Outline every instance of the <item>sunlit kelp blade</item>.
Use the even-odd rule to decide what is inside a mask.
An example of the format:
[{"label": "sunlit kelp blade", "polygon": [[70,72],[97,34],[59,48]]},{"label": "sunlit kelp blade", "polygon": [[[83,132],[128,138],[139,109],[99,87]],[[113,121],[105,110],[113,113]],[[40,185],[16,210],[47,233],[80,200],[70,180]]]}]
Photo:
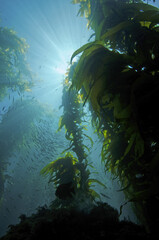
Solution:
[{"label": "sunlit kelp blade", "polygon": [[76,179],[77,175],[77,171],[79,174],[78,166],[76,165],[78,162],[78,160],[70,153],[66,153],[65,157],[62,157],[57,159],[50,163],[41,170],[41,174],[45,176],[49,174],[50,175],[50,179],[49,182],[54,182],[55,186],[57,187],[62,184],[69,184],[67,183],[77,184]]},{"label": "sunlit kelp blade", "polygon": [[[121,79],[117,80],[123,82],[123,76],[122,72],[126,69],[129,70],[127,66],[132,64],[133,58],[125,55],[121,55],[117,53],[114,53],[106,48],[103,43],[99,44],[98,41],[91,43],[89,49],[85,50],[80,59],[74,73],[72,81],[72,86],[76,86],[77,90],[81,89],[82,85],[83,85],[88,96],[86,97],[91,99],[93,106],[96,108],[97,112],[103,103],[103,108],[105,108],[104,104],[106,103],[105,100],[107,100],[107,105],[109,105],[111,100],[110,96],[116,91],[117,91],[116,86],[116,78],[121,76]],[[114,65],[117,66],[114,72]],[[112,91],[108,92],[108,87]],[[107,91],[109,95],[104,95]]]}]

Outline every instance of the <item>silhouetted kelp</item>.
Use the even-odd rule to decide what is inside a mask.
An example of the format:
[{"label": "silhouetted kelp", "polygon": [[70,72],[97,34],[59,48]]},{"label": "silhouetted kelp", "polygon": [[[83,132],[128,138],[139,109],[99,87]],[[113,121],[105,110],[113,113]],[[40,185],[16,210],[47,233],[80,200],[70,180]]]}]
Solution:
[{"label": "silhouetted kelp", "polygon": [[[74,0],[73,3],[80,3],[79,13],[86,16],[89,25],[95,32],[95,41],[87,44],[82,47],[73,54],[71,61],[77,54],[82,53],[80,59],[70,71],[70,78],[73,84],[69,90],[70,81],[66,78],[63,93],[63,101],[64,113],[60,120],[60,129],[65,125],[66,133],[66,139],[70,141],[70,147],[64,151],[65,155],[48,164],[40,173],[45,174],[50,174],[50,180],[55,184],[57,197],[52,204],[52,209],[41,208],[37,213],[28,218],[24,215],[20,216],[21,224],[14,226],[10,226],[10,232],[1,240],[10,239],[36,239],[43,238],[48,239],[66,237],[73,239],[102,239],[106,238],[115,239],[133,238],[142,239],[151,239],[152,236],[145,233],[142,227],[126,221],[119,222],[117,211],[106,204],[94,202],[99,195],[90,188],[91,183],[99,181],[90,178],[90,173],[88,169],[87,152],[89,148],[83,144],[82,106],[87,101],[91,102],[92,122],[103,142],[103,146],[101,155],[107,170],[120,179],[123,186],[121,190],[125,192],[127,200],[121,207],[128,202],[133,202],[136,214],[148,231],[158,231],[158,205],[159,201],[158,182],[159,157],[158,150],[159,137],[158,118],[155,104],[158,100],[159,45],[158,44],[159,36],[158,23],[159,25],[158,9],[138,1],[116,0],[108,1]],[[93,204],[88,212],[79,206],[87,199]],[[92,139],[85,135],[92,144]],[[78,90],[82,90],[80,95]]]},{"label": "silhouetted kelp", "polygon": [[150,235],[147,235],[142,227],[130,222],[125,220],[120,222],[118,218],[119,216],[118,212],[113,208],[107,204],[98,202],[94,206],[89,214],[82,211],[77,211],[76,209],[72,208],[49,209],[45,206],[38,209],[37,213],[29,217],[22,215],[20,216],[21,222],[13,227],[13,225],[9,226],[9,230],[6,236],[2,237],[1,240],[27,240],[46,239],[46,240],[67,238],[76,240],[77,239],[97,239],[127,239],[131,238],[138,239],[143,239],[145,240],[152,239]]},{"label": "silhouetted kelp", "polygon": [[74,0],[73,3],[80,3],[80,7],[79,14],[86,17],[88,21],[88,26],[94,30],[95,34],[95,41],[86,44],[74,52],[72,56],[71,61],[77,54],[82,53],[77,65],[76,65],[72,79],[72,87],[84,94],[85,103],[88,100],[91,106],[92,113],[92,121],[99,135],[103,136],[103,146],[101,156],[107,170],[120,179],[125,194],[127,198],[127,202],[133,202],[135,212],[137,216],[144,225],[148,231],[158,231],[159,201],[159,173],[159,116],[157,112],[156,105],[159,101],[159,84],[158,80],[159,76],[159,13],[159,9],[155,7],[138,0],[133,1],[129,0],[95,1],[88,0],[84,1],[80,0]]}]

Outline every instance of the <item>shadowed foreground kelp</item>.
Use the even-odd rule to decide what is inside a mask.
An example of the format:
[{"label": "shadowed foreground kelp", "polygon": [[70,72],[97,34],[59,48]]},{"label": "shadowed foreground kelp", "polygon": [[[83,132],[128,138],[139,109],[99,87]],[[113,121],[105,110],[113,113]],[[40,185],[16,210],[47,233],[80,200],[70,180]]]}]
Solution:
[{"label": "shadowed foreground kelp", "polygon": [[72,87],[85,96],[83,100],[89,102],[92,115],[92,122],[99,135],[104,137],[101,155],[102,161],[105,163],[106,171],[110,171],[114,177],[118,178],[122,186],[122,190],[125,194],[127,201],[121,207],[121,212],[123,206],[128,202],[133,203],[134,211],[138,219],[144,225],[148,232],[158,232],[159,222],[159,123],[159,117],[156,106],[159,100],[159,9],[155,7],[138,0],[73,0],[73,4],[80,3],[79,15],[87,17],[88,25],[94,32],[95,41],[86,44],[74,52],[71,59],[71,62],[77,54],[81,53],[80,58],[75,68],[72,79]]},{"label": "shadowed foreground kelp", "polygon": [[77,240],[76,239],[116,239],[129,239],[129,237],[136,239],[152,239],[152,236],[148,235],[144,232],[143,228],[137,225],[127,221],[119,221],[118,217],[119,215],[117,211],[106,203],[98,203],[91,211],[89,214],[84,212],[78,211],[72,208],[49,209],[45,207],[40,207],[37,213],[32,215],[31,217],[26,217],[25,215],[21,215],[20,218],[21,222],[15,226],[11,225],[8,227],[10,228],[6,236],[0,238],[0,240],[30,240],[43,239],[47,240],[54,239],[61,239],[65,238]]}]

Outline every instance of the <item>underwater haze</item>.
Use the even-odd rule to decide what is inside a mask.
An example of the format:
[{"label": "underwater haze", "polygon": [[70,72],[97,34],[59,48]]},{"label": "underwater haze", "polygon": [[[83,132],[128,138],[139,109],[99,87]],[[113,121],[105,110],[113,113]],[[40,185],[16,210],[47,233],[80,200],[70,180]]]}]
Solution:
[{"label": "underwater haze", "polygon": [[[61,187],[63,192],[57,192],[54,184],[47,174],[41,174],[41,170],[49,163],[61,157],[63,151],[70,148],[69,137],[65,137],[65,133],[66,129],[59,124],[63,111],[62,107],[66,101],[63,96],[64,92],[64,82],[67,77],[71,57],[73,53],[83,45],[93,40],[93,31],[87,27],[87,19],[77,16],[79,8],[78,4],[71,4],[70,0],[0,0],[0,108],[0,237],[6,233],[8,225],[15,224],[20,221],[19,216],[23,214],[29,216],[37,210],[41,206],[45,205],[50,206],[51,202],[57,197],[65,199],[64,193],[65,189]],[[113,178],[109,172],[105,173],[104,165],[101,161],[100,157],[102,144],[91,125],[90,114],[88,106],[84,104],[84,109],[87,113],[83,121],[80,125],[86,122],[87,128],[84,133],[87,137],[83,139],[83,144],[89,148],[88,161],[88,167],[90,163],[90,175],[94,182],[94,189],[100,197],[100,201],[106,202],[120,211],[120,207],[125,201],[124,195],[120,189],[120,182]],[[121,219],[126,218],[137,222],[129,203],[123,207]],[[158,7],[158,0],[154,5]],[[81,206],[81,210],[87,207]],[[73,61],[77,61],[76,57]],[[59,127],[61,131],[57,131]],[[74,160],[73,164],[76,165]]]}]

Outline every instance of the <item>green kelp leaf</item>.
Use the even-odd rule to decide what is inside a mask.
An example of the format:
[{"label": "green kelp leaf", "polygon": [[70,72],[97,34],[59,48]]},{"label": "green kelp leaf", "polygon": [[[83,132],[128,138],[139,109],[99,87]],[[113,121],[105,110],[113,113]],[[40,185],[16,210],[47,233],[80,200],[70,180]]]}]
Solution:
[{"label": "green kelp leaf", "polygon": [[[89,163],[87,165],[92,168],[91,168],[96,170],[96,168],[93,165]],[[97,173],[98,174],[98,172],[93,172],[93,173]],[[92,173],[92,172],[91,173]]]},{"label": "green kelp leaf", "polygon": [[[72,84],[76,86],[77,90],[79,90],[82,86],[83,85],[87,94],[87,97],[85,101],[89,98],[91,101],[91,103],[96,111],[97,113],[100,109],[101,99],[102,99],[104,94],[105,94],[105,89],[107,85],[107,89],[115,87],[115,83],[113,83],[112,79],[116,79],[118,73],[122,71],[125,66],[130,60],[130,59],[125,57],[125,55],[122,55],[122,56],[107,49],[102,45],[95,45],[84,51],[79,61],[76,69],[73,78]],[[114,74],[114,65],[116,65],[116,71]]]},{"label": "green kelp leaf", "polygon": [[[110,148],[109,150],[111,141],[110,139],[105,139],[105,141],[103,143],[101,153],[101,161],[104,162],[105,162],[106,159],[107,161],[108,163],[108,161],[111,157],[110,152]],[[109,153],[109,157],[108,155]]]},{"label": "green kelp leaf", "polygon": [[40,171],[40,174],[46,176],[46,175],[51,174],[53,173],[52,168],[53,162],[52,162],[48,164]]},{"label": "green kelp leaf", "polygon": [[81,2],[81,0],[72,0],[71,2],[72,4],[76,4]]},{"label": "green kelp leaf", "polygon": [[109,30],[103,35],[101,36],[101,40],[104,40],[109,37],[115,34],[120,31],[122,31],[131,26],[132,26],[132,22],[130,21],[126,21],[119,23],[119,24],[114,27],[113,27]]},{"label": "green kelp leaf", "polygon": [[131,136],[130,141],[129,139],[128,145],[126,149],[122,158],[123,159],[130,151],[135,141],[136,137],[136,133],[133,133]]},{"label": "green kelp leaf", "polygon": [[159,11],[149,10],[151,11],[140,12],[140,14],[135,17],[134,20],[137,21],[141,22],[146,21],[146,22],[157,23],[155,24],[159,23]]},{"label": "green kelp leaf", "polygon": [[90,152],[90,148],[87,146],[83,144],[82,146],[86,149],[87,149],[88,152]]},{"label": "green kelp leaf", "polygon": [[89,189],[89,191],[92,197],[95,198],[101,199],[100,195],[94,190],[93,189]]},{"label": "green kelp leaf", "polygon": [[78,162],[78,159],[76,157],[75,158],[71,152],[67,152],[65,156],[66,159],[66,157],[71,158],[72,163],[74,164]]},{"label": "green kelp leaf", "polygon": [[65,136],[67,140],[72,141],[73,140],[73,136],[72,133],[71,133],[67,131],[66,130]]},{"label": "green kelp leaf", "polygon": [[89,96],[89,94],[96,81],[101,74],[100,73],[104,68],[104,61],[106,56],[111,54],[111,52],[104,47],[103,44],[96,44],[96,41],[91,47],[85,50],[79,60],[74,72],[72,80],[72,86],[75,86],[77,90],[80,90],[83,84],[86,85],[83,87],[86,87],[85,90]]},{"label": "green kelp leaf", "polygon": [[82,86],[85,81],[91,82],[92,80],[92,76],[87,74],[89,73],[88,70],[90,67],[93,61],[93,59],[92,59],[89,61],[85,59],[86,60],[82,61],[85,57],[85,53],[83,53],[79,61],[73,76],[72,82],[72,86],[75,86],[77,90],[80,90]]},{"label": "green kelp leaf", "polygon": [[93,45],[92,41],[91,43],[88,43],[84,45],[80,48],[78,49],[73,53],[71,57],[70,64],[72,64],[72,61],[74,57],[84,51],[89,48]]},{"label": "green kelp leaf", "polygon": [[57,132],[61,130],[64,125],[65,125],[64,116],[62,115],[59,119],[58,128]]},{"label": "green kelp leaf", "polygon": [[135,151],[136,156],[139,158],[144,154],[144,141],[139,133],[139,131],[136,135],[136,138]]},{"label": "green kelp leaf", "polygon": [[104,19],[97,28],[95,36],[96,36],[96,40],[100,40],[101,34],[103,27],[106,22],[106,19]]},{"label": "green kelp leaf", "polygon": [[62,155],[68,151],[68,150],[72,149],[73,145],[73,142],[69,147],[61,152],[61,156]]},{"label": "green kelp leaf", "polygon": [[84,45],[80,48],[78,49],[72,54],[70,62],[72,65],[72,61],[74,57],[87,49],[88,49],[94,45],[99,45],[97,44],[102,45],[103,45],[103,42],[101,41],[93,41],[95,42],[88,43]]},{"label": "green kelp leaf", "polygon": [[88,182],[89,185],[93,184],[91,183],[96,183],[100,185],[105,188],[107,188],[106,185],[99,181],[100,180],[94,179],[89,179]]},{"label": "green kelp leaf", "polygon": [[45,176],[49,174],[51,175],[55,172],[60,170],[62,168],[68,168],[73,165],[77,162],[78,162],[77,158],[73,157],[73,155],[69,152],[67,152],[65,156],[66,157],[61,157],[51,162],[44,167],[40,172],[40,174],[41,174]]},{"label": "green kelp leaf", "polygon": [[83,133],[84,136],[89,139],[91,143],[91,146],[92,148],[94,143],[91,137],[86,134]]},{"label": "green kelp leaf", "polygon": [[83,6],[81,6],[77,14],[77,16],[83,17],[85,12],[85,7]]}]

